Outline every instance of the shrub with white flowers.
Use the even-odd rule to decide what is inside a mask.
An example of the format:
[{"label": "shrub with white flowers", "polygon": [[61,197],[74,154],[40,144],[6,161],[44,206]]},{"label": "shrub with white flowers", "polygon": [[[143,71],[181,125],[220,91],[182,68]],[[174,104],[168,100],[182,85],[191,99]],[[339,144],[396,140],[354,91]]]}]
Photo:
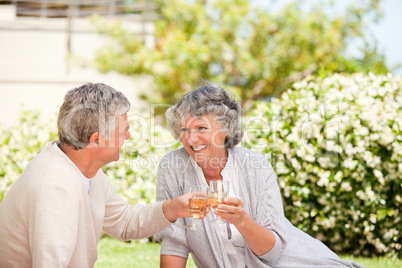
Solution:
[{"label": "shrub with white flowers", "polygon": [[263,102],[256,103],[255,109],[244,121],[245,133],[242,145],[261,152],[270,160],[277,174],[283,197],[285,214],[294,225],[319,239],[338,252],[369,256],[376,254],[385,254],[389,256],[401,256],[402,248],[401,217],[402,195],[402,79],[398,77],[354,74],[350,76],[336,74],[326,78],[309,78],[294,84],[294,90],[290,90],[282,95],[281,99],[272,99],[271,103]]},{"label": "shrub with white flowers", "polygon": [[49,140],[54,140],[57,138],[56,131],[57,130],[55,116],[46,116],[37,111],[22,111],[17,125],[9,127],[0,126],[0,203],[7,191],[20,175],[27,165],[46,145]]}]

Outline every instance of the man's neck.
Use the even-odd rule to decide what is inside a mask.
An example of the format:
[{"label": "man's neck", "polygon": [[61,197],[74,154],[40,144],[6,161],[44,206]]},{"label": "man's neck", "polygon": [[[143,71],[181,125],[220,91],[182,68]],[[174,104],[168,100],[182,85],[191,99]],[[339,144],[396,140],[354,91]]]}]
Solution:
[{"label": "man's neck", "polygon": [[69,158],[85,177],[89,179],[94,177],[102,166],[95,160],[94,153],[93,149],[87,148],[80,149],[78,150],[75,149],[70,146],[63,145],[59,145],[59,147]]}]

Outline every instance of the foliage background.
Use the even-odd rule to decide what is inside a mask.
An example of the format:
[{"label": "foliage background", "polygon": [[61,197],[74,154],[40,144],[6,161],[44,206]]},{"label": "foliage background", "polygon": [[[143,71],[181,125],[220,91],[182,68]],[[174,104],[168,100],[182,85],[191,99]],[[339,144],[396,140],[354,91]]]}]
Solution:
[{"label": "foliage background", "polygon": [[246,120],[244,129],[249,129],[242,145],[264,153],[275,167],[283,194],[285,213],[294,225],[322,241],[337,252],[367,256],[382,254],[401,256],[402,240],[401,228],[402,222],[402,175],[402,81],[401,77],[354,74],[350,76],[334,75],[326,78],[306,79],[294,84],[295,90],[285,92],[280,99],[273,99],[271,103],[259,102]]},{"label": "foliage background", "polygon": [[113,71],[130,76],[149,75],[152,79],[155,93],[141,96],[151,103],[163,103],[174,104],[183,93],[190,91],[198,80],[207,79],[218,83],[239,95],[244,111],[248,111],[252,107],[253,101],[279,95],[296,81],[306,77],[311,74],[323,77],[337,72],[352,73],[357,72],[383,74],[389,71],[384,62],[384,56],[377,52],[377,48],[367,45],[361,48],[363,56],[359,58],[344,57],[347,43],[355,39],[366,40],[363,31],[367,21],[377,19],[380,15],[379,0],[358,0],[343,14],[325,13],[324,8],[331,9],[331,1],[322,1],[306,10],[301,8],[302,1],[296,1],[275,12],[271,12],[251,6],[248,0],[197,0],[193,1],[179,0],[157,0],[160,17],[155,26],[156,47],[152,50],[145,47],[142,40],[119,25],[107,23],[98,18],[95,19],[100,31],[110,36],[110,44],[97,52],[96,64],[101,72]]},{"label": "foliage background", "polygon": [[[337,74],[326,78],[310,77],[294,84],[294,88],[271,102],[256,102],[250,114],[242,119],[245,131],[242,145],[265,154],[275,168],[284,201],[285,213],[294,225],[322,241],[337,252],[364,256],[383,255],[401,257],[402,236],[401,232],[402,144],[402,79],[398,77],[355,74],[350,76]],[[148,118],[129,117],[132,136],[122,149],[120,161],[108,165],[104,169],[118,193],[131,203],[147,203],[155,200],[155,190],[156,169],[161,156],[181,145],[171,137],[169,132]],[[22,113],[19,122],[12,127],[0,128],[0,201],[31,159],[51,140],[57,139],[55,115],[45,115],[30,111]]]}]

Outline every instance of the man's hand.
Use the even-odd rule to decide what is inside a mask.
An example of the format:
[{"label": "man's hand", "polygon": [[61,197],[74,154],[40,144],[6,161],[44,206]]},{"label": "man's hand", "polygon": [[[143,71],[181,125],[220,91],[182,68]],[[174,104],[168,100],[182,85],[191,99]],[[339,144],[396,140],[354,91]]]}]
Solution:
[{"label": "man's hand", "polygon": [[[188,198],[188,194],[187,194],[180,196],[176,197],[173,199],[165,201],[162,205],[163,212],[165,216],[169,221],[174,222],[178,219],[176,218],[185,217],[191,217],[190,213],[188,211],[188,207],[189,203]],[[205,215],[210,211],[209,205],[207,209]],[[202,219],[206,216],[203,216],[199,218]]]}]

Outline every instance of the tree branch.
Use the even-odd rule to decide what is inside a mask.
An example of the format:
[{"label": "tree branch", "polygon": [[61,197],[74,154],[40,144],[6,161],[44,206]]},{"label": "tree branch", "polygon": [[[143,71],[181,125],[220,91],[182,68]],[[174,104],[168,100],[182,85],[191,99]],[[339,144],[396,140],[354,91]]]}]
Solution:
[{"label": "tree branch", "polygon": [[292,75],[282,80],[281,85],[285,85],[305,78],[310,75],[317,69],[318,65],[314,63],[312,63],[308,68],[303,71]]}]

